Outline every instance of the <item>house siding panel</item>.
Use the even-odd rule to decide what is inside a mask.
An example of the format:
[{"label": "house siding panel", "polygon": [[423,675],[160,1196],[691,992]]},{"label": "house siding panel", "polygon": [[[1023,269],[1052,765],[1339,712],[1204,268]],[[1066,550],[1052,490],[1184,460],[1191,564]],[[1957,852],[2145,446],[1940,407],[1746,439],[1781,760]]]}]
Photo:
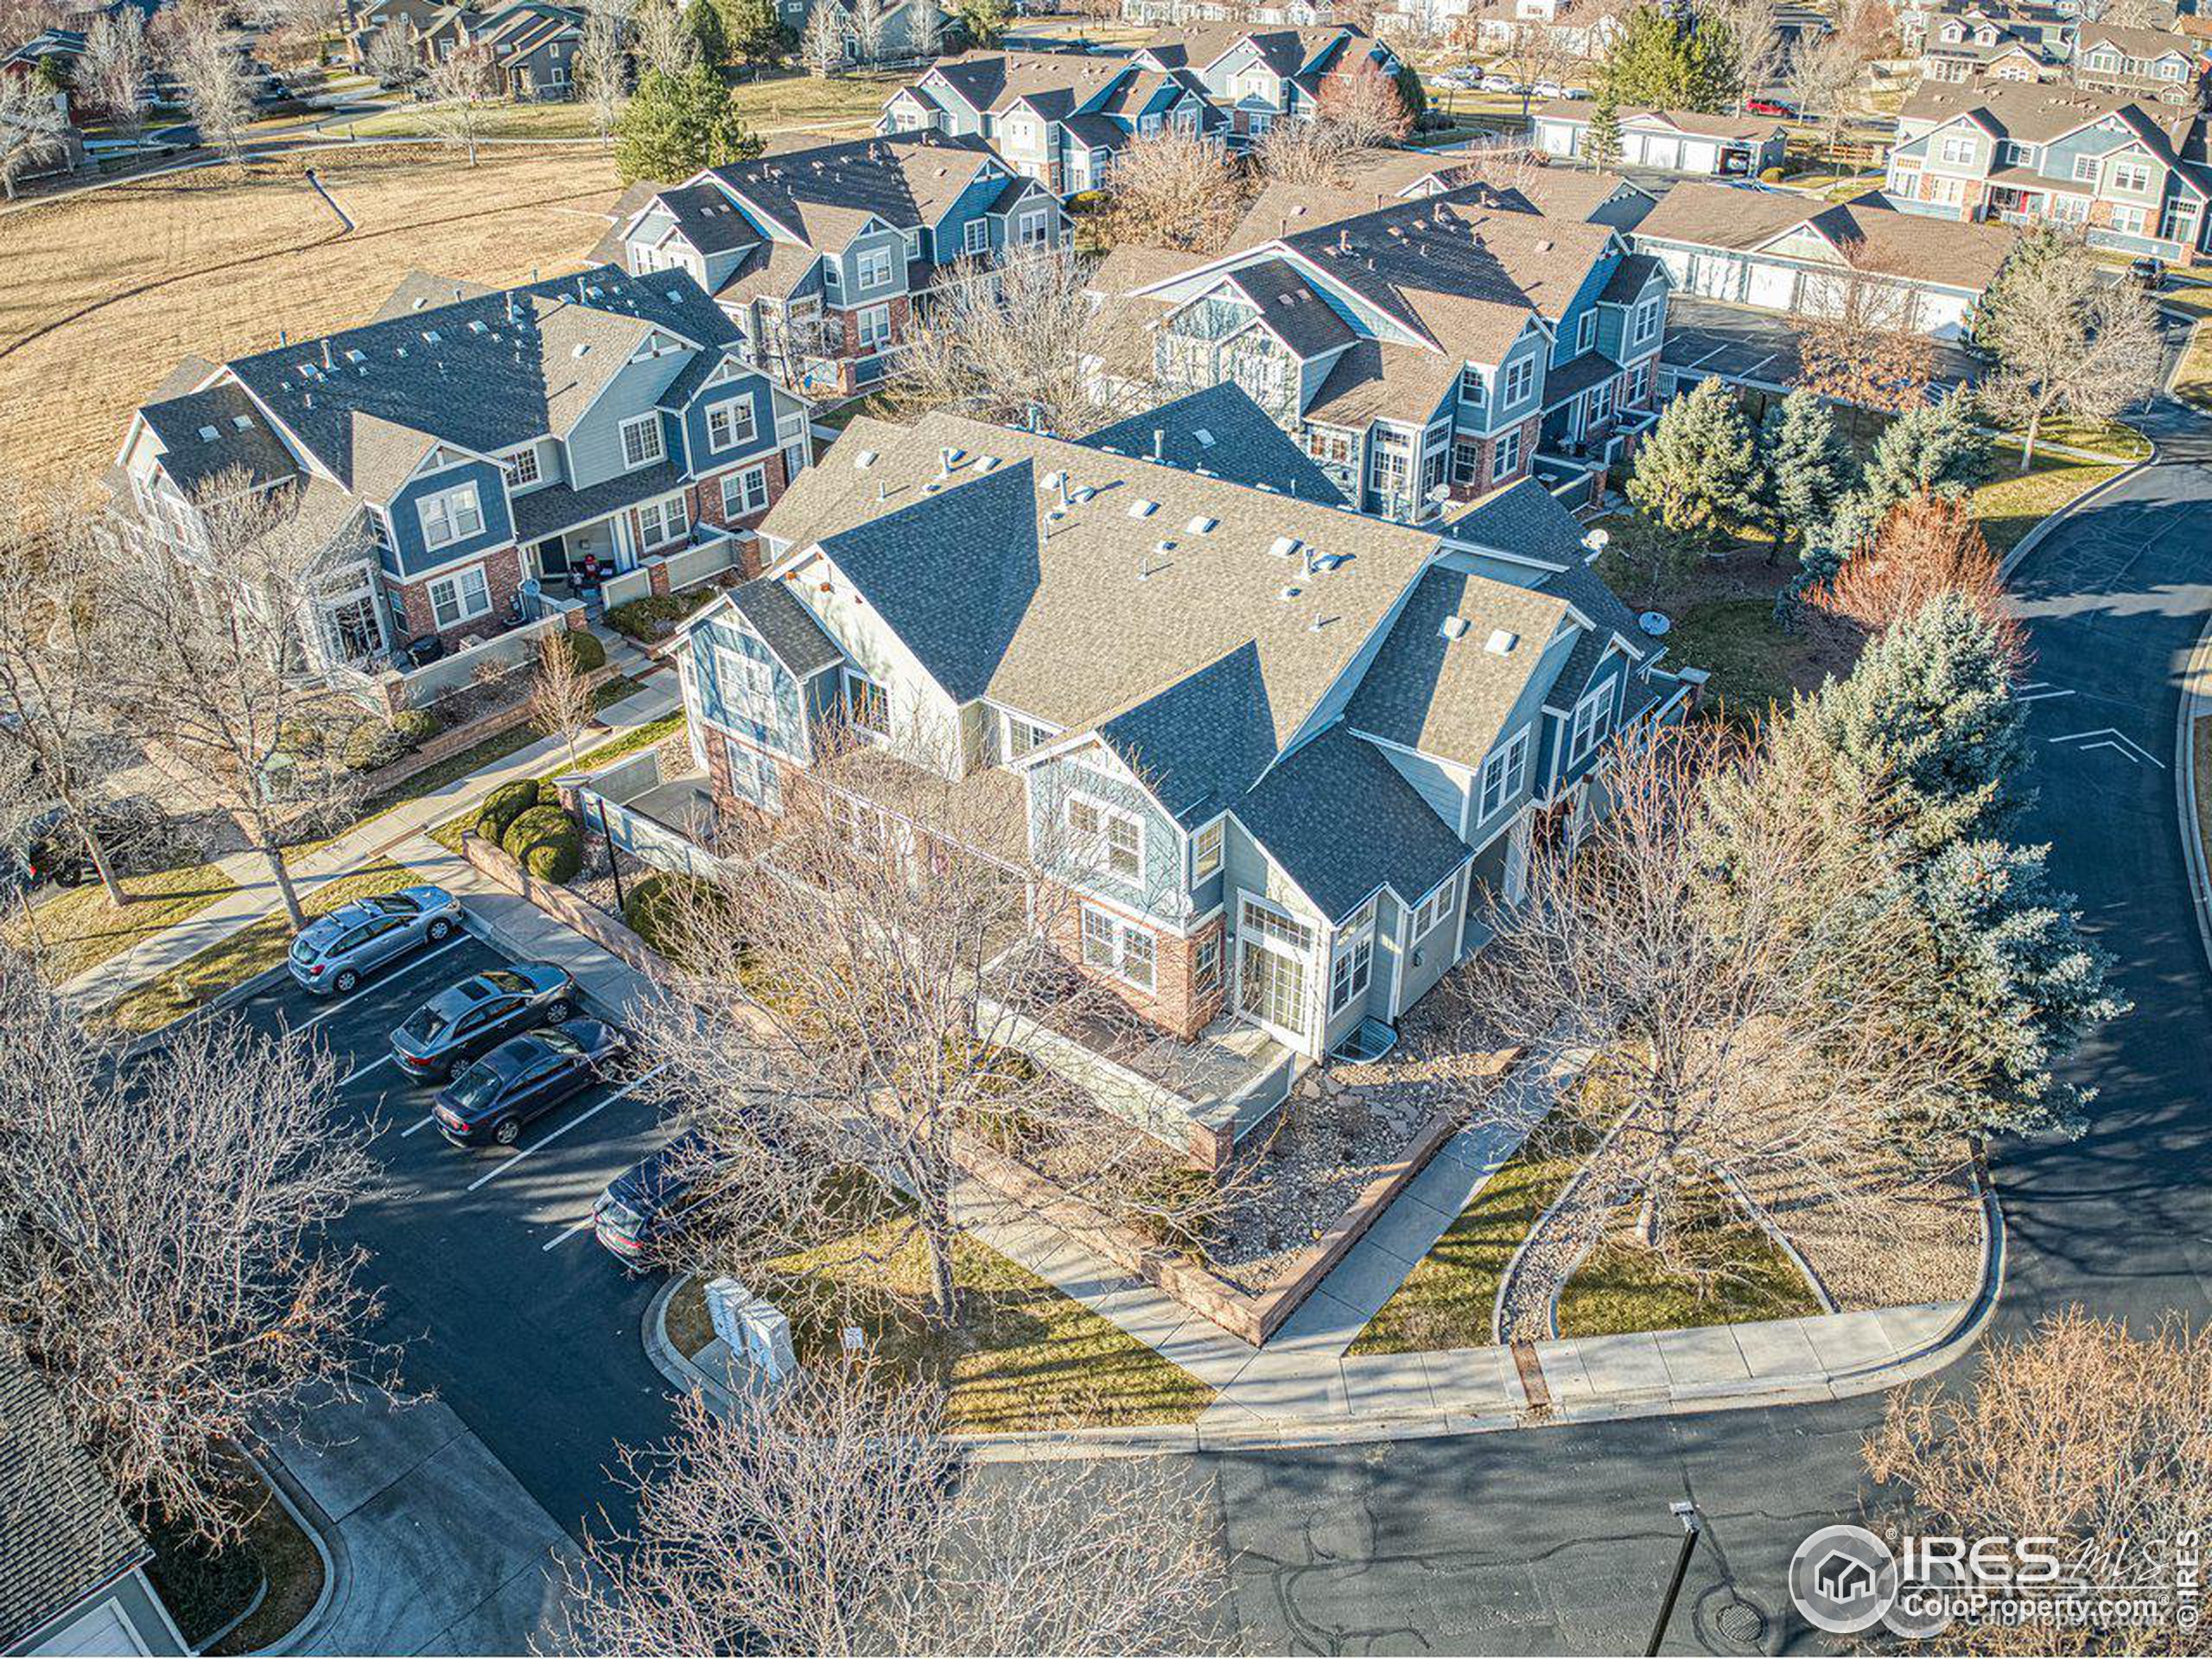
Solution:
[{"label": "house siding panel", "polygon": [[[741,618],[726,610],[693,632],[690,637],[691,682],[700,709],[709,721],[759,748],[804,764],[810,754],[800,686]],[[767,675],[772,687],[766,702],[756,700],[726,664],[723,652],[758,664]]]},{"label": "house siding panel", "polygon": [[[566,438],[568,467],[574,486],[581,491],[605,482],[626,470],[620,434],[623,422],[654,410],[658,398],[687,363],[691,353],[680,350],[652,360],[629,364]],[[677,439],[673,429],[664,429],[664,440],[673,454]]]},{"label": "house siding panel", "polygon": [[[410,576],[460,562],[513,540],[513,527],[499,467],[474,460],[410,481],[393,499],[387,509],[392,529],[393,556],[383,562],[398,575]],[[419,506],[423,499],[470,482],[475,483],[484,522],[480,533],[432,549],[424,539]]]}]

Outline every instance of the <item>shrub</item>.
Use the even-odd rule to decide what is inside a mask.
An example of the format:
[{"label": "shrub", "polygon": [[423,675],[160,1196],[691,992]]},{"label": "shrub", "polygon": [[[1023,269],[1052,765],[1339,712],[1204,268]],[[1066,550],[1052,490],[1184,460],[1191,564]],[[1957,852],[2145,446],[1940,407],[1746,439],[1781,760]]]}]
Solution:
[{"label": "shrub", "polygon": [[500,846],[510,855],[526,863],[529,852],[540,843],[576,835],[575,828],[567,814],[557,806],[541,804],[527,808],[514,817],[501,835]]},{"label": "shrub", "polygon": [[556,884],[567,883],[579,873],[582,862],[582,842],[573,827],[567,828],[560,836],[535,842],[520,860],[524,869],[534,878]]},{"label": "shrub", "polygon": [[409,749],[416,748],[442,729],[443,721],[437,714],[429,709],[412,709],[401,711],[392,721],[392,729],[405,740]]},{"label": "shrub", "polygon": [[1770,166],[1761,170],[1758,176],[1762,181],[1769,183],[1779,183],[1783,176],[1783,168],[1778,166]]},{"label": "shrub", "polygon": [[1177,1252],[1202,1265],[1206,1260],[1209,1228],[1204,1215],[1218,1188],[1211,1173],[1178,1164],[1160,1163],[1135,1171],[1128,1181],[1128,1224],[1155,1245]]},{"label": "shrub", "polygon": [[279,728],[278,747],[283,752],[300,757],[311,757],[321,753],[325,737],[324,727],[305,721],[285,721]]},{"label": "shrub", "polygon": [[628,638],[641,644],[652,643],[667,636],[677,625],[715,595],[712,588],[685,594],[648,595],[610,607],[604,615],[607,623]]},{"label": "shrub", "polygon": [[500,840],[517,817],[541,802],[537,783],[526,779],[499,785],[486,796],[478,817],[479,830],[495,841]]},{"label": "shrub", "polygon": [[342,758],[345,766],[355,772],[370,772],[388,765],[404,757],[411,746],[395,728],[373,717],[355,727],[346,740]]},{"label": "shrub", "polygon": [[605,645],[594,635],[588,631],[571,630],[551,637],[560,640],[569,652],[578,672],[588,674],[606,665],[607,658]]}]

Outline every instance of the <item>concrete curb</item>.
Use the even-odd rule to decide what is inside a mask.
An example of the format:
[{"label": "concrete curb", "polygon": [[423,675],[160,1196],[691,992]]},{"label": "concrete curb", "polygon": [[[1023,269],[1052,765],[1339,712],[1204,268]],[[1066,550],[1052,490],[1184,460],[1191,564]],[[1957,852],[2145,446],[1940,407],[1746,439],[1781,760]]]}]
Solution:
[{"label": "concrete curb", "polygon": [[2081,509],[2085,508],[2145,468],[2159,463],[2159,452],[2156,439],[2150,439],[2152,452],[2140,461],[2125,464],[2122,471],[2084,493],[2040,522],[2000,560],[1998,574],[2000,579],[2008,578],[2014,569],[2056,526]]},{"label": "concrete curb", "polygon": [[301,1653],[308,1647],[313,1632],[321,1628],[350,1592],[352,1581],[350,1558],[339,1530],[285,1466],[280,1457],[272,1452],[265,1458],[246,1453],[296,1523],[315,1546],[323,1567],[322,1588],[313,1607],[294,1628],[256,1653],[255,1657]]},{"label": "concrete curb", "polygon": [[643,1344],[649,1361],[680,1394],[700,1394],[718,1411],[728,1411],[733,1403],[726,1388],[677,1349],[666,1335],[666,1312],[675,1295],[696,1275],[688,1273],[671,1278],[649,1304],[641,1320]]},{"label": "concrete curb", "polygon": [[2195,795],[2196,720],[2203,713],[2212,713],[2212,699],[2198,688],[2199,674],[2212,665],[2212,616],[2209,616],[2186,665],[2182,693],[2177,708],[2175,767],[2177,816],[2191,888],[2191,905],[2200,939],[2209,963],[2212,963],[2212,883]]}]

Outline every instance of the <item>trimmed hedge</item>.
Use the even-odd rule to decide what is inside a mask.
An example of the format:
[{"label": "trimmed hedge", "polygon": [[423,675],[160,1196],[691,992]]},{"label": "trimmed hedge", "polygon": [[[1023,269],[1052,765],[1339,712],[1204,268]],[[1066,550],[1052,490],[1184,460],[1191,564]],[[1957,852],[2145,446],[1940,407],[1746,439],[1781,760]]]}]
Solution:
[{"label": "trimmed hedge", "polygon": [[532,780],[524,779],[499,785],[486,795],[477,817],[478,832],[496,842],[500,841],[510,825],[523,812],[541,803],[538,785]]},{"label": "trimmed hedge", "polygon": [[443,722],[437,715],[429,709],[410,709],[400,712],[390,723],[373,717],[361,721],[346,735],[342,753],[343,763],[351,770],[367,772],[392,764],[415,751],[442,729]]},{"label": "trimmed hedge", "polygon": [[588,674],[605,666],[607,659],[606,646],[595,635],[588,631],[571,630],[549,636],[562,642],[567,649],[578,672]]},{"label": "trimmed hedge", "polygon": [[539,842],[577,833],[568,815],[557,806],[541,803],[528,807],[514,817],[499,837],[503,850],[521,861],[531,848]]},{"label": "trimmed hedge", "polygon": [[581,839],[572,829],[560,838],[543,840],[532,845],[520,861],[532,877],[556,884],[563,884],[574,879],[582,868],[582,853]]}]

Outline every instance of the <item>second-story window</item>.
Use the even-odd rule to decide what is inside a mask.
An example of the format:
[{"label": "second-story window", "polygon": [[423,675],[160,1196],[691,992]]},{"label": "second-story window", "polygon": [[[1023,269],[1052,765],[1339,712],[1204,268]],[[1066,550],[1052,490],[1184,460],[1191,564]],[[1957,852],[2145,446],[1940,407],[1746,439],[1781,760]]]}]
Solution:
[{"label": "second-story window", "polygon": [[728,449],[753,440],[756,431],[753,404],[748,397],[716,404],[709,410],[708,424],[709,446],[715,450]]},{"label": "second-story window", "polygon": [[1099,871],[1132,880],[1141,879],[1143,870],[1143,831],[1141,823],[1134,817],[1086,798],[1072,797],[1066,802],[1065,817],[1076,855],[1089,859]]},{"label": "second-story window", "polygon": [[473,482],[424,498],[417,505],[425,544],[435,550],[476,535],[483,530],[484,521],[476,485]]},{"label": "second-story window", "polygon": [[663,435],[658,416],[650,414],[623,422],[620,430],[626,467],[633,470],[660,461],[664,454]]},{"label": "second-story window", "polygon": [[885,285],[891,280],[892,261],[890,249],[883,247],[872,247],[861,251],[857,260],[856,280],[860,288],[866,289]]},{"label": "second-story window", "polygon": [[1656,334],[1662,306],[1659,301],[1649,301],[1640,305],[1636,311],[1631,336],[1632,343],[1640,345],[1647,342]]},{"label": "second-story window", "polygon": [[988,250],[989,244],[988,223],[985,219],[979,217],[967,221],[963,229],[962,251],[966,255],[981,254]]},{"label": "second-story window", "polygon": [[510,487],[520,488],[537,483],[541,477],[538,454],[533,447],[506,458],[503,464]]},{"label": "second-story window", "polygon": [[1482,369],[1471,365],[1463,368],[1460,377],[1459,394],[1460,401],[1472,410],[1479,410],[1484,404],[1486,389]]},{"label": "second-story window", "polygon": [[1532,389],[1535,374],[1535,363],[1533,358],[1523,358],[1509,365],[1506,371],[1503,401],[1508,407],[1517,404],[1529,396]]},{"label": "second-story window", "polygon": [[1529,739],[1529,730],[1525,726],[1487,757],[1480,779],[1478,821],[1486,820],[1518,795],[1525,779]]},{"label": "second-story window", "polygon": [[1587,353],[1592,349],[1596,342],[1598,317],[1594,311],[1585,313],[1578,322],[1576,350],[1578,355]]},{"label": "second-story window", "polygon": [[2145,193],[2150,186],[2150,169],[2146,163],[2134,161],[2115,162],[2111,169],[2109,181],[2111,188],[2116,190],[2135,194]]},{"label": "second-story window", "polygon": [[1940,158],[1945,164],[1958,165],[1970,165],[1975,158],[1975,141],[1969,136],[1948,137],[1942,141],[1940,149]]},{"label": "second-story window", "polygon": [[1613,686],[1611,682],[1586,695],[1576,706],[1568,753],[1568,764],[1580,764],[1605,738],[1611,730],[1613,709]]},{"label": "second-story window", "polygon": [[888,736],[889,722],[887,698],[882,686],[866,676],[849,668],[843,672],[843,689],[847,720],[855,727],[880,736]]},{"label": "second-story window", "polygon": [[1221,868],[1223,856],[1224,822],[1217,820],[1198,832],[1192,841],[1192,880],[1204,881]]},{"label": "second-story window", "polygon": [[1025,247],[1042,245],[1046,241],[1049,214],[1040,208],[1024,213],[1017,220],[1017,243]]}]

